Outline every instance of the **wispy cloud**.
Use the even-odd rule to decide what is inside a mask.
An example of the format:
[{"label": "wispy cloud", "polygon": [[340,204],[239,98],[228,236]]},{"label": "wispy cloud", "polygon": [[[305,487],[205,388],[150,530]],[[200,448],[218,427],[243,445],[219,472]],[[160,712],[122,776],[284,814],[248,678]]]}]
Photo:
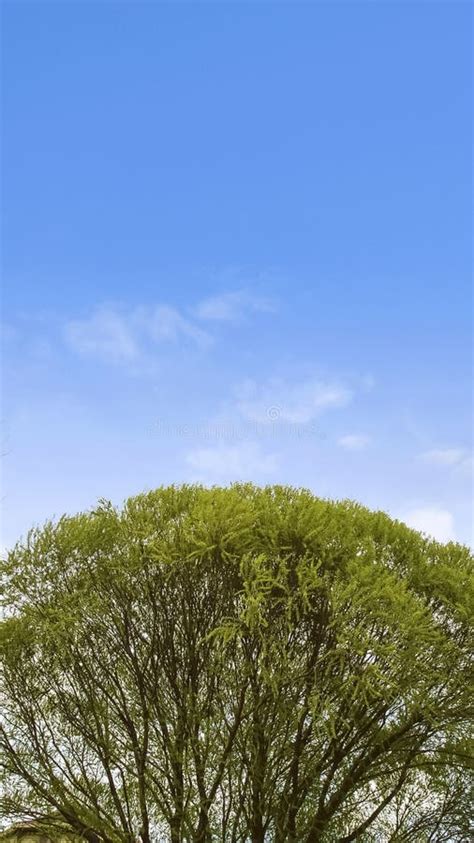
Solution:
[{"label": "wispy cloud", "polygon": [[229,322],[241,320],[247,313],[254,312],[272,312],[275,308],[274,302],[270,299],[258,296],[244,290],[238,290],[210,297],[205,299],[199,303],[195,311],[197,317],[204,320],[225,321]]},{"label": "wispy cloud", "polygon": [[441,542],[445,542],[456,539],[454,523],[454,517],[450,511],[437,506],[427,506],[412,509],[406,513],[401,519],[409,526]]},{"label": "wispy cloud", "polygon": [[81,355],[95,357],[109,362],[118,363],[134,361],[138,356],[139,350],[129,318],[125,315],[107,308],[99,308],[87,319],[70,321],[65,325],[64,332],[65,339],[72,348]]},{"label": "wispy cloud", "polygon": [[109,306],[103,306],[94,310],[91,315],[83,319],[69,321],[64,327],[64,337],[69,346],[80,355],[96,358],[111,363],[133,363],[146,354],[157,344],[185,340],[201,346],[208,345],[212,341],[210,335],[184,317],[174,308],[162,304],[151,308],[140,306],[127,310]]},{"label": "wispy cloud", "polygon": [[368,447],[371,441],[369,436],[364,434],[349,434],[338,438],[338,445],[346,450],[353,451],[361,451]]},{"label": "wispy cloud", "polygon": [[137,306],[127,309],[113,305],[103,305],[96,308],[85,318],[67,321],[62,333],[68,345],[81,355],[116,364],[134,363],[153,350],[153,346],[164,343],[188,342],[203,347],[211,345],[214,338],[195,320],[222,321],[237,321],[252,311],[268,311],[273,309],[271,301],[241,290],[205,299],[196,308],[195,319],[189,318],[172,306],[160,304],[153,307]]},{"label": "wispy cloud", "polygon": [[251,480],[270,475],[277,469],[277,459],[275,454],[265,453],[259,443],[249,442],[227,445],[223,443],[213,447],[198,448],[189,452],[186,457],[187,464],[194,472],[193,479],[204,483],[225,482],[232,480]]},{"label": "wispy cloud", "polygon": [[420,459],[424,462],[435,466],[448,467],[453,467],[462,465],[469,468],[472,463],[472,456],[466,449],[458,448],[446,448],[444,449],[435,449],[425,452],[420,455]]},{"label": "wispy cloud", "polygon": [[303,424],[311,421],[328,409],[346,406],[352,400],[352,391],[338,383],[318,380],[309,380],[297,383],[275,379],[261,385],[251,380],[245,382],[238,391],[237,409],[241,416],[247,420],[262,423],[280,421],[290,423]]},{"label": "wispy cloud", "polygon": [[149,335],[151,340],[157,342],[176,342],[186,338],[201,346],[209,345],[212,341],[211,336],[206,332],[181,315],[174,307],[162,305],[152,309],[138,308],[133,317],[136,325],[142,329],[144,333]]}]

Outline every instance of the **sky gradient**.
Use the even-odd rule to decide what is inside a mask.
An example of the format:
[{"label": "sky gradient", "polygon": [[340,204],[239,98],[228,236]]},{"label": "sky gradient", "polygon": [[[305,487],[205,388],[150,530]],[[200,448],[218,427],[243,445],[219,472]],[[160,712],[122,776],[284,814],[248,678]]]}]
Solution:
[{"label": "sky gradient", "polygon": [[9,547],[32,526],[50,518],[92,507],[100,496],[115,501],[162,484],[197,481],[208,484],[247,480],[304,486],[325,497],[356,499],[442,539],[472,543],[471,168],[471,6],[462,2],[239,3],[11,2],[3,2],[3,408],[2,412],[3,546]]}]

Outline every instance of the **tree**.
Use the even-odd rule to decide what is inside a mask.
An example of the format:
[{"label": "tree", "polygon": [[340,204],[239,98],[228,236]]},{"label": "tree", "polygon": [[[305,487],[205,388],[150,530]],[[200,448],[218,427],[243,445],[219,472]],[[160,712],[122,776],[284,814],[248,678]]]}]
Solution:
[{"label": "tree", "polygon": [[313,843],[320,841],[468,841],[469,727],[471,720],[473,558],[465,546],[435,543],[388,517],[350,502],[331,503],[294,488],[236,485],[226,489],[190,486],[165,488],[130,499],[121,511],[102,501],[96,510],[35,529],[10,554],[4,568],[6,611],[1,637],[3,704],[0,734],[4,761],[3,812],[8,818],[38,817],[79,834],[90,843],[253,841]]}]

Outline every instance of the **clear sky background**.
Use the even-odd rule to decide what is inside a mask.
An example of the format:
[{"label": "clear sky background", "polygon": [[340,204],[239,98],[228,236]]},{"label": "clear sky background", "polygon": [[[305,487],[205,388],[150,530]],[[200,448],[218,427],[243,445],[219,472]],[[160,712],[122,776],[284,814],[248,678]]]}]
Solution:
[{"label": "clear sky background", "polygon": [[3,408],[2,412],[3,544],[8,546],[46,518],[91,507],[100,496],[120,503],[125,497],[162,484],[197,480],[209,484],[244,480],[305,486],[322,496],[357,499],[441,538],[472,542],[471,296],[470,291],[471,5],[463,2],[220,2],[22,2],[3,2]]}]

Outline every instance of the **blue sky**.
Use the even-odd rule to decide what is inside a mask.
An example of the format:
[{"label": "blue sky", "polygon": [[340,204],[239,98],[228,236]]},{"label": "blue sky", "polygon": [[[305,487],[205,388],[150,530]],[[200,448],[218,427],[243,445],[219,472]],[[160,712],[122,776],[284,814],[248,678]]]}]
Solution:
[{"label": "blue sky", "polygon": [[199,480],[207,484],[246,480],[304,486],[323,496],[357,499],[441,538],[471,542],[472,462],[470,172],[471,127],[470,4],[460,2],[206,3],[24,2],[3,4],[3,369],[3,544],[8,546],[46,518],[91,507],[100,496],[119,503],[127,496],[165,483]]}]

